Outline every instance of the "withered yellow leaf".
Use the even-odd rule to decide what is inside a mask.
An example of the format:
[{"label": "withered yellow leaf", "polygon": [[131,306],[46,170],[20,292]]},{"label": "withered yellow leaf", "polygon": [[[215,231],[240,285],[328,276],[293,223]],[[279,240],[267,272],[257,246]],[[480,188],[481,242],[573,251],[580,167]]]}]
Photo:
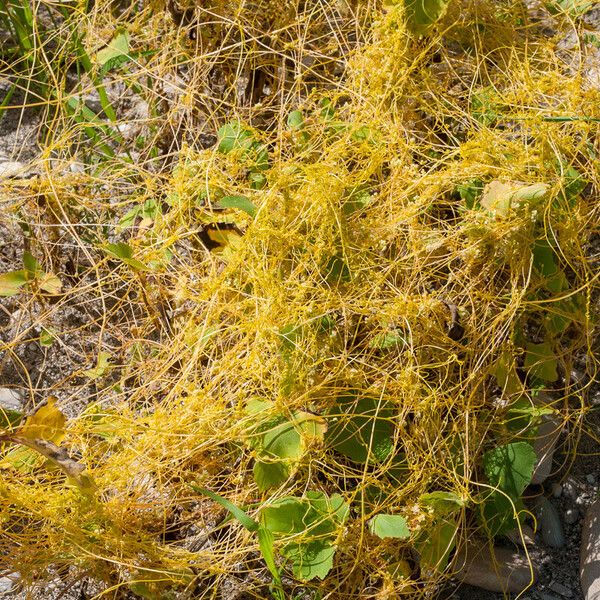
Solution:
[{"label": "withered yellow leaf", "polygon": [[56,405],[56,398],[52,396],[28,416],[16,433],[21,438],[32,440],[44,440],[58,444],[65,438],[65,430],[66,418]]}]

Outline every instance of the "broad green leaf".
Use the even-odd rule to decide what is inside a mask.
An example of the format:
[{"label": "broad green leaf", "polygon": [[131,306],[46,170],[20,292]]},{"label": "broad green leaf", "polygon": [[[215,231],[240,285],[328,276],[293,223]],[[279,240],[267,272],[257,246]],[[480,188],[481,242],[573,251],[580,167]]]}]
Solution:
[{"label": "broad green leaf", "polygon": [[532,251],[534,267],[539,274],[546,278],[550,278],[557,274],[558,268],[556,264],[555,255],[554,251],[546,239],[536,240]]},{"label": "broad green leaf", "polygon": [[28,271],[24,270],[19,270],[0,274],[0,297],[9,297],[18,294],[22,287],[27,284],[30,279],[30,275]]},{"label": "broad green leaf", "polygon": [[119,228],[123,229],[134,225],[137,218],[142,218],[142,225],[149,223],[157,217],[160,213],[160,205],[153,199],[145,201],[142,205],[135,206],[126,213],[119,221]]},{"label": "broad green leaf", "polygon": [[449,0],[403,0],[406,14],[408,28],[415,33],[420,34],[426,33],[429,28],[445,14]]},{"label": "broad green leaf", "polygon": [[573,321],[579,323],[585,321],[585,301],[584,297],[580,292],[567,298],[550,303],[547,305],[544,323],[549,334],[553,336],[564,332]]},{"label": "broad green leaf", "polygon": [[506,419],[506,424],[509,430],[513,432],[522,432],[535,425],[542,416],[555,413],[551,407],[537,405],[533,403],[526,397],[520,397],[511,404],[508,409]]},{"label": "broad green leaf", "polygon": [[366,208],[372,201],[371,191],[369,187],[365,185],[355,187],[345,190],[344,198],[342,208],[343,215],[347,217]]},{"label": "broad green leaf", "polygon": [[347,518],[349,510],[348,506],[339,495],[334,495],[330,498],[321,492],[308,492],[304,498],[286,497],[264,507],[261,512],[261,521],[264,527],[273,533],[277,539],[286,538],[280,552],[291,561],[294,574],[300,580],[307,581],[316,577],[323,579],[332,567],[336,541],[339,530]]},{"label": "broad green leaf", "polygon": [[573,18],[575,18],[583,15],[590,10],[596,5],[596,2],[589,0],[546,0],[545,4],[552,14],[558,14],[563,13]]},{"label": "broad green leaf", "polygon": [[225,154],[240,148],[249,149],[255,141],[252,132],[241,124],[239,121],[233,121],[219,128],[217,135],[219,143],[218,146],[218,151]]},{"label": "broad green leaf", "polygon": [[253,218],[256,214],[257,210],[254,204],[245,196],[225,196],[219,200],[215,207],[220,208],[227,209],[231,208],[241,210]]},{"label": "broad green leaf", "polygon": [[289,113],[287,121],[287,125],[292,129],[297,130],[302,129],[304,125],[304,118],[302,112],[298,110],[296,110]]},{"label": "broad green leaf", "polygon": [[393,416],[394,412],[392,408],[384,402],[371,398],[358,399],[352,395],[339,397],[334,407],[329,413],[329,429],[326,435],[326,441],[327,445],[358,463],[375,462],[382,462],[390,456],[394,449],[393,435],[394,431]]},{"label": "broad green leaf", "polygon": [[338,254],[330,258],[325,268],[325,276],[330,282],[338,284],[343,282],[347,282],[351,280],[351,275],[349,267],[341,254]]},{"label": "broad green leaf", "polygon": [[557,371],[558,362],[550,342],[544,342],[540,344],[528,343],[526,347],[526,353],[524,363],[524,368],[528,370],[530,374],[541,380],[549,382],[554,382],[558,380],[558,369]]},{"label": "broad green leaf", "polygon": [[124,30],[119,30],[107,46],[96,53],[96,62],[101,68],[102,73],[104,74],[124,61],[129,60],[130,44],[130,37],[128,32]]},{"label": "broad green leaf", "polygon": [[465,501],[456,494],[452,492],[438,491],[422,494],[419,499],[419,503],[431,509],[436,516],[445,516],[458,511],[465,506]]},{"label": "broad green leaf", "polygon": [[[280,414],[270,415],[270,410],[275,405],[271,402],[252,398],[247,404],[246,412],[257,417],[257,424],[252,426],[249,433],[248,444],[256,451],[257,459],[253,471],[255,479],[260,490],[264,491],[285,481],[296,466],[304,453],[306,444],[310,439],[324,439],[325,425],[321,418],[303,411],[296,411],[289,417]],[[261,422],[258,418],[264,412],[268,413],[266,421]]]},{"label": "broad green leaf", "polygon": [[410,531],[406,522],[405,518],[399,515],[379,514],[369,521],[369,530],[374,534],[383,539],[388,538],[406,539],[410,537]]},{"label": "broad green leaf", "polygon": [[492,491],[485,499],[481,508],[480,519],[490,536],[495,536],[503,534],[515,529],[526,517],[525,508],[521,499],[515,499],[500,491]]},{"label": "broad green leaf", "polygon": [[420,563],[421,569],[430,572],[442,572],[446,567],[448,563],[448,558],[450,553],[456,545],[456,533],[459,525],[453,520],[444,519],[435,523],[420,535],[415,544],[417,550],[420,556]]},{"label": "broad green leaf", "polygon": [[278,486],[289,478],[291,471],[291,465],[285,462],[279,461],[266,462],[258,458],[253,467],[253,475],[259,490],[263,492],[272,487]]},{"label": "broad green leaf", "polygon": [[315,540],[304,543],[290,543],[283,549],[282,554],[291,561],[293,573],[296,578],[302,581],[309,581],[315,578],[324,579],[327,575],[333,566],[333,560],[335,553],[335,547],[331,542],[324,540]]},{"label": "broad green leaf", "polygon": [[563,179],[563,191],[564,197],[572,208],[574,206],[579,196],[589,183],[573,166],[570,166],[565,169]]},{"label": "broad green leaf", "polygon": [[524,516],[521,495],[531,481],[537,457],[531,445],[526,442],[515,442],[487,451],[483,458],[484,470],[489,483],[496,489],[490,492],[484,501],[480,515],[484,524],[492,536],[512,530],[517,524],[517,520],[522,520]]},{"label": "broad green leaf", "polygon": [[499,488],[516,501],[530,482],[537,459],[536,455],[531,445],[526,442],[516,442],[498,447],[485,453],[483,460],[485,474],[491,486]]},{"label": "broad green leaf", "polygon": [[84,371],[83,374],[90,379],[95,380],[100,378],[107,374],[112,367],[110,362],[111,354],[104,351],[100,351],[98,355],[96,366],[90,369]]}]

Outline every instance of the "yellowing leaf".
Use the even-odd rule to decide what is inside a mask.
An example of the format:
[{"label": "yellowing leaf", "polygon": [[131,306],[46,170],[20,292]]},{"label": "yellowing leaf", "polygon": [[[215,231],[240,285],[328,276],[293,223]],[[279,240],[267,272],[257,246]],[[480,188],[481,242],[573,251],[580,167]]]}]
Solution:
[{"label": "yellowing leaf", "polygon": [[40,276],[38,280],[40,289],[50,294],[59,294],[62,289],[62,283],[60,279],[55,275],[51,273],[45,273]]},{"label": "yellowing leaf", "polygon": [[111,356],[108,352],[100,351],[98,355],[97,363],[95,367],[84,371],[83,374],[87,377],[93,380],[99,379],[105,375],[112,367],[109,361]]},{"label": "yellowing leaf", "polygon": [[57,406],[55,397],[49,397],[47,401],[38,407],[32,414],[28,416],[23,424],[16,433],[18,437],[30,440],[46,440],[57,444],[61,442],[65,435],[65,428],[66,418]]},{"label": "yellowing leaf", "polygon": [[512,182],[506,183],[499,181],[492,181],[485,188],[480,201],[481,206],[494,213],[504,216],[508,213],[510,209],[516,209],[524,205],[528,205],[534,207],[546,198],[549,188],[548,184],[540,183],[525,185]]},{"label": "yellowing leaf", "polygon": [[19,270],[0,274],[0,297],[9,297],[18,294],[20,290],[28,281],[28,272],[25,270]]}]

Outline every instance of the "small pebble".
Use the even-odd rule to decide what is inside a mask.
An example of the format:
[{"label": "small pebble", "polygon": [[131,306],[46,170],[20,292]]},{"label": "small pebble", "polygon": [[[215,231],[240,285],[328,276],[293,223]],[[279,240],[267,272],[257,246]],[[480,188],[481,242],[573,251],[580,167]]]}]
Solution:
[{"label": "small pebble", "polygon": [[579,510],[576,508],[568,508],[565,512],[564,520],[567,524],[572,525],[576,523],[579,520],[580,516]]},{"label": "small pebble", "polygon": [[562,495],[563,489],[561,485],[557,483],[553,483],[551,486],[551,492],[553,496],[553,497],[558,498]]},{"label": "small pebble", "polygon": [[592,485],[596,483],[596,476],[590,473],[586,477],[587,482]]},{"label": "small pebble", "polygon": [[0,595],[4,596],[6,594],[10,593],[12,590],[14,583],[9,577],[0,577]]},{"label": "small pebble", "polygon": [[0,388],[0,408],[8,410],[13,410],[18,411],[22,409],[23,404],[23,400],[21,394],[17,391],[11,388]]},{"label": "small pebble", "polygon": [[573,594],[572,590],[557,581],[555,581],[548,587],[553,591],[557,593],[566,598],[571,598]]}]

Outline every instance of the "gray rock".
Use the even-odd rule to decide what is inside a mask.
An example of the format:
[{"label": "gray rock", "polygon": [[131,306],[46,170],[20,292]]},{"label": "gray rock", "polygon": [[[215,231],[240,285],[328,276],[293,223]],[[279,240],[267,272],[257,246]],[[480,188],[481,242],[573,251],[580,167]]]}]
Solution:
[{"label": "gray rock", "polygon": [[2,595],[7,594],[11,591],[13,586],[13,582],[10,578],[6,577],[0,577],[0,594]]},{"label": "gray rock", "polygon": [[23,175],[27,169],[27,166],[23,163],[15,161],[4,161],[0,163],[0,179],[14,177]]},{"label": "gray rock", "polygon": [[23,398],[20,393],[15,390],[11,388],[0,388],[0,408],[7,410],[11,410],[20,411],[23,409]]},{"label": "gray rock", "polygon": [[596,483],[596,479],[595,475],[590,473],[586,475],[586,481],[590,484],[592,485]]},{"label": "gray rock", "polygon": [[563,489],[561,485],[556,483],[552,483],[551,488],[551,492],[553,497],[558,498],[562,495]]},{"label": "gray rock", "polygon": [[542,497],[537,500],[535,504],[535,514],[537,519],[539,531],[542,539],[545,544],[554,548],[562,548],[566,543],[563,527],[558,511],[554,505],[547,499]]},{"label": "gray rock", "polygon": [[454,565],[458,572],[456,576],[465,583],[494,592],[511,593],[520,593],[532,585],[537,578],[537,568],[528,562],[526,558],[505,548],[494,548],[484,541],[468,541],[456,553]]},{"label": "gray rock", "polygon": [[549,589],[566,598],[571,598],[573,595],[573,591],[569,588],[557,581],[550,584]]},{"label": "gray rock", "polygon": [[580,556],[580,577],[582,590],[585,600],[600,600],[600,499],[597,499],[588,509],[584,521],[582,532]]}]

